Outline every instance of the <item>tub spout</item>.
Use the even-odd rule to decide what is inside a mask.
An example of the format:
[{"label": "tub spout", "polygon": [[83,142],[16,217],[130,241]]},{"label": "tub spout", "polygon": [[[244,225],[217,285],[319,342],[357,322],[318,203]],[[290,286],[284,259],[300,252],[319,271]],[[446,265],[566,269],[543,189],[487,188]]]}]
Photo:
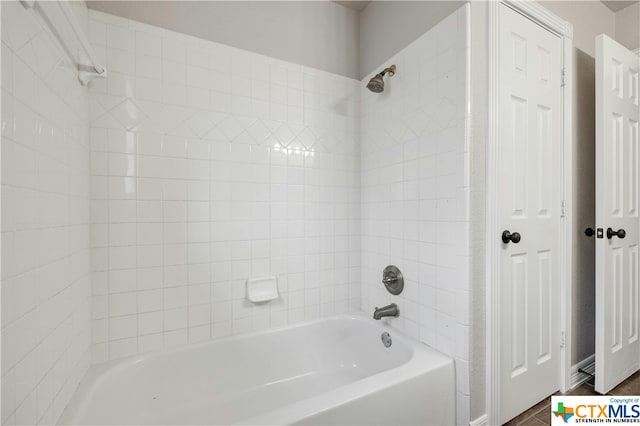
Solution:
[{"label": "tub spout", "polygon": [[399,317],[399,311],[398,306],[394,303],[391,304],[380,308],[376,307],[373,314],[373,318],[376,320],[380,320],[383,317]]}]

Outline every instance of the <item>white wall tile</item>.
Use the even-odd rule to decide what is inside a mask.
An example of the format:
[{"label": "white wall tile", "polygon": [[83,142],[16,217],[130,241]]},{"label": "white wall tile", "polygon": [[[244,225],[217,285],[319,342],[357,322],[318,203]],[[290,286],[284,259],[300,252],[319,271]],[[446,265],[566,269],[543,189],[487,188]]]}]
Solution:
[{"label": "white wall tile", "polygon": [[133,50],[126,50],[108,47],[106,50],[107,54],[107,67],[112,72],[117,72],[131,75],[135,73],[135,56]]},{"label": "white wall tile", "polygon": [[153,34],[149,34],[143,31],[136,31],[135,36],[135,44],[136,52],[155,57],[161,57],[162,53],[162,42],[160,38]]},{"label": "white wall tile", "polygon": [[[96,321],[117,320],[118,327],[135,326],[122,318],[137,317],[137,332],[120,330],[109,340],[108,352],[100,340],[93,349],[100,359],[204,340],[341,312],[348,306],[357,307],[358,293],[339,290],[333,278],[333,250],[340,249],[341,266],[358,270],[360,243],[335,245],[335,238],[359,238],[359,226],[341,226],[346,216],[358,221],[359,197],[342,197],[346,190],[357,194],[359,164],[356,135],[333,123],[344,119],[331,109],[345,92],[324,104],[320,101],[334,84],[356,88],[355,82],[323,72],[307,76],[307,97],[318,100],[306,114],[308,125],[303,125],[303,74],[300,66],[192,38],[91,11],[95,45],[106,45],[107,65],[116,76],[105,85],[114,98],[99,98],[92,113],[93,220],[100,234],[93,239],[97,247],[95,267],[109,272],[109,295],[105,297],[99,285],[94,294],[94,317]],[[288,276],[297,276],[294,303],[280,304],[275,317],[244,305],[244,280],[253,275],[278,275],[283,300],[289,300]],[[305,264],[303,240],[308,235],[327,242],[310,252]],[[321,151],[331,154],[332,161],[312,161]],[[291,250],[272,250],[275,237]],[[350,127],[356,128],[356,114],[352,115]],[[308,180],[303,168],[315,174]],[[320,226],[318,210],[326,223]],[[319,290],[320,281],[328,287]],[[102,93],[98,85],[94,95]]]},{"label": "white wall tile", "polygon": [[134,315],[130,315],[126,316],[123,316],[111,318],[109,320],[109,335],[110,341],[132,337],[137,335],[137,317]]},{"label": "white wall tile", "polygon": [[[104,176],[108,175],[108,162],[98,151],[92,159],[89,150],[89,92],[80,85],[72,71],[60,68],[55,73],[51,70],[60,59],[52,48],[53,36],[26,10],[17,2],[2,3],[2,218],[2,414],[0,421],[4,424],[54,424],[90,363],[92,334],[96,343],[108,341],[104,322],[95,321],[92,328],[91,318],[106,318],[108,313],[108,280],[97,274],[94,289],[105,298],[91,307],[91,262],[99,270],[108,268],[106,253],[108,242],[107,217],[104,213],[105,204],[92,206],[90,196],[92,163],[96,171],[95,189],[98,196],[107,194]],[[101,43],[99,28],[93,27],[92,39]],[[95,133],[96,148],[104,146],[99,134]],[[94,238],[90,239],[92,216],[95,220]],[[91,245],[100,247],[92,258]]]},{"label": "white wall tile", "polygon": [[[464,51],[456,48],[459,44],[447,41],[445,47],[439,43],[441,33],[446,33],[453,40],[465,40],[456,19],[457,15],[466,13],[461,9],[388,60],[384,65],[396,64],[399,70],[392,79],[387,80],[384,95],[373,94],[365,90],[361,92],[361,112],[362,240],[362,269],[361,308],[369,314],[375,307],[394,302],[400,306],[401,317],[390,321],[391,325],[454,358],[456,362],[458,412],[459,422],[468,412],[468,217],[467,212],[468,200],[464,178],[468,164],[464,158],[464,92],[451,87],[448,81],[451,73],[456,74],[465,67]],[[398,297],[390,296],[380,282],[382,270],[388,264],[394,264],[402,270],[405,281],[405,291]],[[304,75],[303,87],[313,87],[318,84],[312,76]],[[422,63],[421,72],[412,76],[411,72],[417,62]]]},{"label": "white wall tile", "polygon": [[[109,311],[110,315],[114,316],[131,315],[136,313],[137,309],[137,293],[118,293],[116,294],[111,294],[109,297]],[[114,337],[116,338],[129,337],[127,336],[121,336],[119,337]]]},{"label": "white wall tile", "polygon": [[117,340],[113,340],[109,342],[109,358],[112,359],[120,358],[132,355],[137,353],[137,338],[127,338],[125,339]]},{"label": "white wall tile", "polygon": [[107,27],[105,23],[100,22],[93,20],[89,20],[89,39],[92,44],[99,45],[106,45],[107,39]]}]

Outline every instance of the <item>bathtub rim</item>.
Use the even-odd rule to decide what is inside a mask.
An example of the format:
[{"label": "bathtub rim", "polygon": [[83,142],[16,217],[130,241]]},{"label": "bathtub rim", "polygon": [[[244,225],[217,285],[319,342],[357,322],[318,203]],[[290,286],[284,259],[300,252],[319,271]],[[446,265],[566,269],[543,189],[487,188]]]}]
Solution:
[{"label": "bathtub rim", "polygon": [[271,328],[233,335],[175,347],[165,348],[119,358],[91,365],[90,369],[83,378],[87,378],[91,375],[101,375],[110,372],[116,372],[127,367],[149,359],[159,358],[172,354],[176,354],[209,346],[215,346],[239,340],[248,339],[260,335],[267,335],[331,321],[343,320],[364,322],[389,333],[394,341],[406,345],[411,351],[411,355],[406,363],[410,362],[415,356],[416,352],[426,349],[444,357],[449,358],[431,346],[411,338],[391,326],[393,319],[374,320],[363,313],[356,312],[335,315],[316,319],[303,321]]},{"label": "bathtub rim", "polygon": [[[186,351],[221,345],[238,340],[250,339],[256,336],[262,336],[332,321],[355,321],[377,329],[381,332],[388,331],[394,340],[406,346],[410,352],[407,360],[390,368],[352,382],[338,388],[305,398],[251,417],[239,420],[236,424],[251,424],[262,419],[267,420],[283,413],[285,408],[293,408],[292,412],[286,414],[287,422],[294,422],[301,419],[306,415],[314,415],[338,405],[401,383],[410,380],[430,371],[449,367],[455,372],[454,360],[422,342],[411,338],[400,331],[392,327],[393,319],[374,320],[362,312],[353,312],[324,317],[236,335],[181,346],[162,349],[111,360],[91,366],[81,380],[69,402],[65,407],[58,421],[57,425],[80,425],[76,420],[84,411],[84,404],[100,384],[110,376],[146,360],[177,355]],[[319,402],[324,399],[325,405],[319,409],[314,409],[314,402]],[[78,392],[84,393],[85,397],[75,398]],[[455,377],[451,386],[455,386]],[[345,395],[340,399],[339,394]]]}]

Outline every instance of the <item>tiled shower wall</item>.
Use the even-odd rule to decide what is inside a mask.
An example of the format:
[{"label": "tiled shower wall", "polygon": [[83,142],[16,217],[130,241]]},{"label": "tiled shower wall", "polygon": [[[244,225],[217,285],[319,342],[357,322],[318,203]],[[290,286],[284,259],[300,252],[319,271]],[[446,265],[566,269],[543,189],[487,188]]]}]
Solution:
[{"label": "tiled shower wall", "polygon": [[[469,292],[468,283],[468,150],[466,144],[466,130],[468,5],[465,5],[372,72],[363,82],[385,67],[397,64],[397,74],[387,78],[384,93],[374,94],[363,89],[361,98],[362,198],[362,309],[369,314],[375,307],[394,302],[399,305],[400,317],[388,320],[395,327],[454,358],[456,363],[458,424],[469,424],[468,345],[469,326],[468,309]],[[404,275],[405,289],[400,296],[391,296],[381,283],[383,268],[390,264],[398,266]]]},{"label": "tiled shower wall", "polygon": [[[90,189],[88,123],[88,91],[80,85],[73,69],[63,62],[51,37],[31,12],[26,11],[18,1],[3,1],[1,5],[2,21],[2,187],[2,279],[1,283],[2,301],[2,424],[55,424],[90,363]],[[72,7],[86,26],[88,11],[83,3],[73,3]]]},{"label": "tiled shower wall", "polygon": [[[359,309],[360,294],[360,189],[358,132],[359,82],[342,77],[187,36],[102,13],[90,11],[90,39],[109,70],[107,81],[95,81],[91,86],[92,251],[93,255],[93,362],[98,362],[131,354],[220,337]],[[276,274],[282,298],[257,306],[245,301],[245,279]]]}]

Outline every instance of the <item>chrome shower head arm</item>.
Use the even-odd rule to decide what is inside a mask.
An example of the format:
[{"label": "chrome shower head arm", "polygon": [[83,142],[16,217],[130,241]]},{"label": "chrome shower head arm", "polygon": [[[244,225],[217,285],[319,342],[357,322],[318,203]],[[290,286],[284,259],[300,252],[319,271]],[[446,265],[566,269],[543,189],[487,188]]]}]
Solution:
[{"label": "chrome shower head arm", "polygon": [[379,74],[383,76],[386,74],[390,75],[388,76],[390,77],[394,76],[396,71],[396,66],[395,64],[383,70],[383,71]]}]

